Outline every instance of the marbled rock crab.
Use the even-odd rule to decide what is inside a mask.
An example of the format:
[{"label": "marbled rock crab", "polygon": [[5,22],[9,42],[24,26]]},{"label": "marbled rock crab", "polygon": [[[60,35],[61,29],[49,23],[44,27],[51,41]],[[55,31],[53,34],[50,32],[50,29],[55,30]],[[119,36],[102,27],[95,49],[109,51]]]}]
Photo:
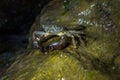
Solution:
[{"label": "marbled rock crab", "polygon": [[[83,44],[84,44],[84,38],[85,34],[83,30],[85,29],[85,27],[80,25],[73,29],[74,28],[70,28],[54,25],[42,25],[42,29],[44,30],[40,31],[34,31],[33,34],[33,42],[34,46],[38,48],[39,50],[40,48],[40,51],[44,52],[56,50],[60,50],[63,49],[68,46],[72,42],[73,47],[75,48],[79,47],[77,45],[78,43]],[[52,38],[54,37],[58,37],[60,39],[56,40],[58,41],[52,42],[49,44],[45,45],[43,44]]]}]

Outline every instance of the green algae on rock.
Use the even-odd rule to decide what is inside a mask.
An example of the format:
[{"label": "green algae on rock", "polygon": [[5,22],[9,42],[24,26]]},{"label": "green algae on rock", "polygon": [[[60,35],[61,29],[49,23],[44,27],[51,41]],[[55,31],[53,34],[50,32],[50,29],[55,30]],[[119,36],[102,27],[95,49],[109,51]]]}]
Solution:
[{"label": "green algae on rock", "polygon": [[84,68],[76,58],[67,53],[63,52],[55,51],[51,54],[47,54],[47,55],[41,53],[37,50],[33,50],[31,53],[24,58],[21,59],[23,60],[18,60],[10,67],[8,71],[10,78],[10,80],[96,80],[98,78],[105,80],[110,80],[103,75],[98,71],[94,70],[85,70]]},{"label": "green algae on rock", "polygon": [[[30,41],[30,45],[31,47],[32,39],[32,32],[35,31],[42,31],[42,25],[62,25],[63,27],[72,28],[76,28],[76,26],[81,25],[86,27],[85,30],[85,34],[86,34],[85,38],[86,44],[85,46],[79,46],[79,48],[74,50],[73,45],[68,45],[65,49],[52,51],[47,54],[42,54],[39,50],[35,49],[32,48],[30,53],[23,58],[22,57],[15,61],[15,63],[9,68],[7,73],[10,77],[11,80],[63,80],[119,80],[120,78],[120,62],[119,57],[120,51],[119,53],[120,45],[120,35],[119,37],[120,29],[120,10],[119,6],[120,2],[119,0],[99,0],[101,1],[95,0],[79,0],[73,1],[75,0],[70,0],[69,5],[69,9],[64,15],[64,5],[63,1],[59,0],[54,0],[48,4],[42,11],[40,15],[36,18],[39,19],[33,24],[31,32]],[[51,42],[46,42],[47,45]]]}]

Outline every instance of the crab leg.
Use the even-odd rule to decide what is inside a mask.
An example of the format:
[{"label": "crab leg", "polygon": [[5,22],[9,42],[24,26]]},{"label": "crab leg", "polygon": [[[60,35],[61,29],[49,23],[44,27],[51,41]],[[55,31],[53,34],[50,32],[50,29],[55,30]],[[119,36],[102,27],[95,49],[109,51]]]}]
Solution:
[{"label": "crab leg", "polygon": [[77,47],[75,40],[75,38],[72,34],[71,38],[72,36],[72,41],[74,48],[78,48]]},{"label": "crab leg", "polygon": [[81,44],[81,46],[83,46],[84,48],[85,44],[80,35],[77,34],[76,36],[78,37]]},{"label": "crab leg", "polygon": [[76,47],[77,49],[77,43],[76,45],[74,34],[75,34],[74,31],[73,31],[64,32],[66,33],[64,34],[68,36],[66,37],[71,37],[72,39],[72,43],[75,49]]}]

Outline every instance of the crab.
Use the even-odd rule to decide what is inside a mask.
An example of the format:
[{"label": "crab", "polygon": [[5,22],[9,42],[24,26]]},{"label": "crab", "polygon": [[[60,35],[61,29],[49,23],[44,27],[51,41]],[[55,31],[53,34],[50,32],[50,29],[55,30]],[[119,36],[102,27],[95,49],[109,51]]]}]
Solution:
[{"label": "crab", "polygon": [[[42,25],[42,29],[44,30],[40,31],[34,31],[33,34],[33,42],[34,46],[38,48],[39,50],[40,48],[40,51],[44,52],[56,50],[61,50],[68,46],[68,45],[72,43],[73,47],[74,48],[78,48],[77,43],[77,42],[83,44],[84,46],[84,39],[83,41],[84,34],[85,34],[83,30],[85,29],[85,27],[80,25],[80,26],[75,27],[73,28],[69,28],[61,26],[53,25]],[[58,40],[47,45],[48,46],[43,45],[43,43],[44,43],[53,37],[59,37],[59,38]]]}]

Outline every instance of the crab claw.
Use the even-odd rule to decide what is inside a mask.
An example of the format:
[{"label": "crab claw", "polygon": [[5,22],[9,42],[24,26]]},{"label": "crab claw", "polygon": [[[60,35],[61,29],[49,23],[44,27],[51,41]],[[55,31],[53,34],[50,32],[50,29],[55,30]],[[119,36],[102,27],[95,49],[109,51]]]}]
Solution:
[{"label": "crab claw", "polygon": [[41,41],[42,37],[44,36],[45,32],[41,31],[34,31],[33,34],[33,40],[36,41]]},{"label": "crab claw", "polygon": [[60,50],[64,48],[65,48],[66,44],[62,43],[60,44],[59,42],[55,42],[50,44],[44,49],[48,50],[52,50],[50,51],[56,50]]},{"label": "crab claw", "polygon": [[38,44],[38,42],[34,41],[33,43],[34,47],[38,49],[42,52],[44,52],[44,49],[42,45]]},{"label": "crab claw", "polygon": [[61,50],[65,48],[69,45],[69,42],[66,41],[66,37],[64,36],[59,39],[61,40],[57,42],[57,41],[52,43],[45,47],[46,48],[44,49],[49,51],[50,49],[50,51],[57,50]]}]

